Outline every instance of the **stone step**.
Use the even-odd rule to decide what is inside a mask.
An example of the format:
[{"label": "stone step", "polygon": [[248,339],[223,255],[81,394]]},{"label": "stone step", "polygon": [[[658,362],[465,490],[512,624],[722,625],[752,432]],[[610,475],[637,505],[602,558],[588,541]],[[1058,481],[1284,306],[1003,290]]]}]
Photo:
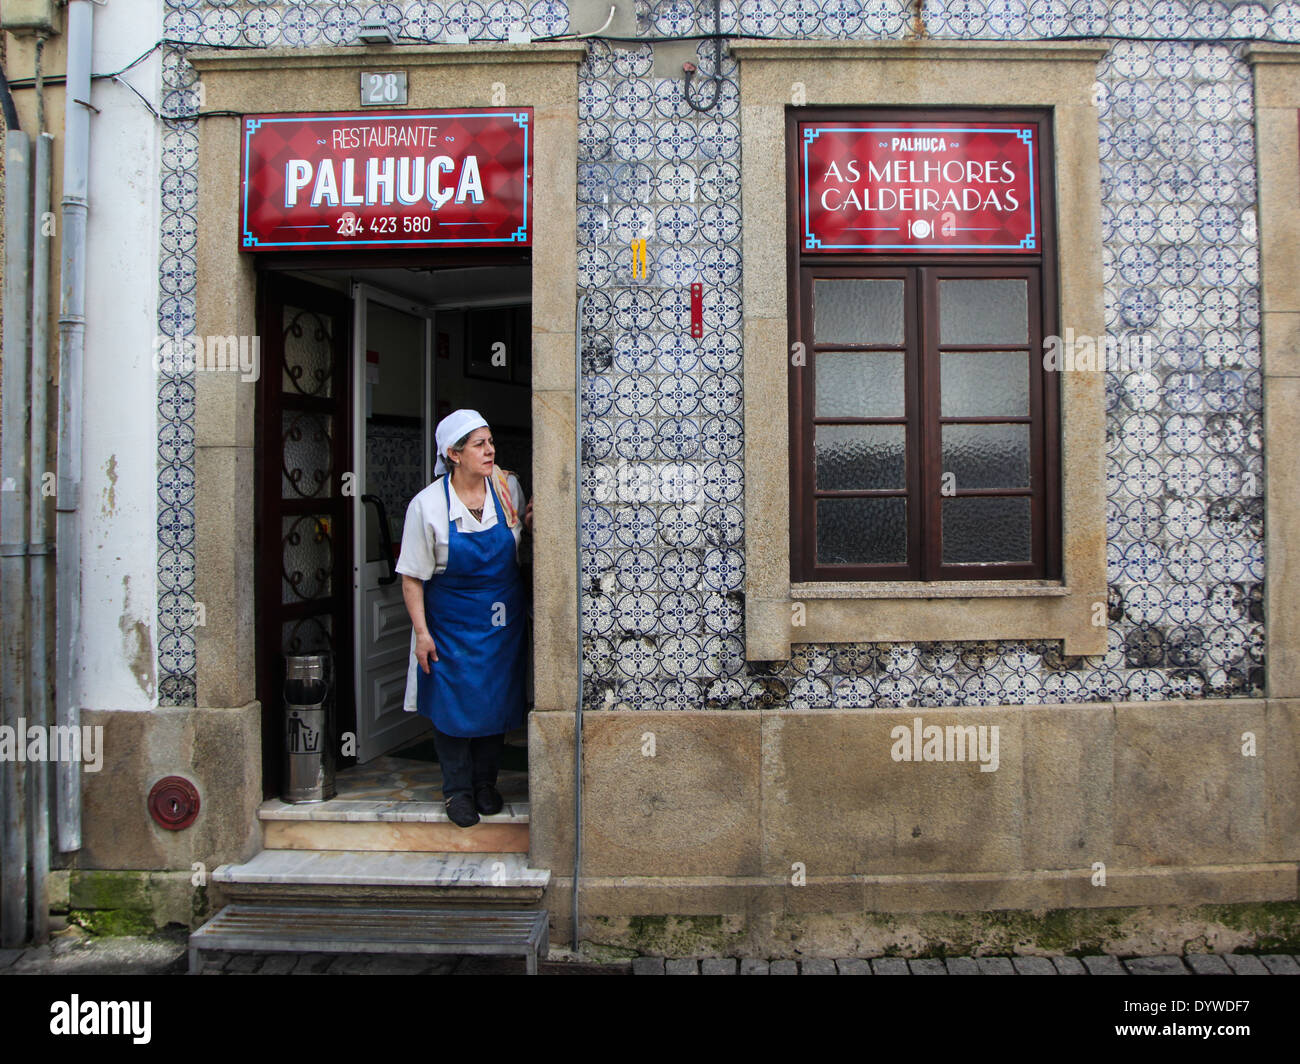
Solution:
[{"label": "stone step", "polygon": [[523,956],[528,974],[537,974],[539,961],[548,955],[548,914],[546,910],[423,909],[368,906],[261,905],[228,905],[189,937],[189,970],[192,975],[202,971],[202,952],[355,953],[422,955],[453,954]]},{"label": "stone step", "polygon": [[257,903],[284,902],[355,904],[379,901],[389,905],[421,906],[453,900],[458,904],[493,907],[503,902],[521,909],[539,905],[550,879],[550,870],[528,868],[525,853],[442,853],[280,849],[265,849],[244,864],[218,866],[212,880],[227,901]]},{"label": "stone step", "polygon": [[400,851],[430,853],[528,853],[529,844],[529,803],[525,800],[508,801],[499,814],[482,816],[478,824],[464,829],[449,821],[442,801],[431,802],[335,798],[327,802],[290,804],[277,799],[263,801],[257,815],[262,826],[263,847],[272,850]]}]

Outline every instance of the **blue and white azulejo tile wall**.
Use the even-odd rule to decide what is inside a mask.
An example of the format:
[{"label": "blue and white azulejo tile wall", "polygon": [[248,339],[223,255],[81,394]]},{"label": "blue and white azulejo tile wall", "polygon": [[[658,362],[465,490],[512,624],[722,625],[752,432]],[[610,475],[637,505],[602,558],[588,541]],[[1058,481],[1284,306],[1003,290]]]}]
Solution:
[{"label": "blue and white azulejo tile wall", "polygon": [[[1262,694],[1264,554],[1258,244],[1251,79],[1241,55],[1248,40],[1300,41],[1300,4],[1074,0],[926,0],[923,26],[931,36],[968,39],[1106,38],[1110,49],[1097,74],[1107,330],[1116,339],[1142,338],[1158,356],[1153,367],[1107,373],[1109,652],[1103,657],[1062,659],[1058,642],[798,645],[789,663],[748,665],[743,658],[744,515],[741,309],[743,224],[765,224],[744,214],[739,196],[740,124],[735,63],[724,57],[718,103],[703,114],[686,106],[680,80],[654,77],[654,45],[594,41],[580,72],[578,266],[584,313],[582,577],[584,666],[588,708],[714,708],[979,705],[1241,696]],[[569,11],[558,0],[446,3],[236,2],[169,0],[163,106],[173,116],[200,108],[187,46],[302,47],[352,43],[362,18],[382,16],[414,41],[505,40],[514,26],[540,37],[569,31]],[[193,387],[189,377],[159,377],[159,660],[163,704],[193,704],[195,660],[191,614],[194,566]],[[724,0],[722,32],[781,38],[900,38],[916,32],[916,9],[902,0]],[[160,328],[166,334],[193,330],[197,121],[170,122],[163,157]],[[627,503],[608,490],[619,469],[685,467],[701,489],[694,501]],[[665,37],[712,32],[711,3],[638,0],[638,34]],[[705,338],[688,336],[688,285],[705,285]],[[632,281],[630,241],[649,231],[649,277]],[[712,74],[712,44],[697,47],[701,75]]]}]

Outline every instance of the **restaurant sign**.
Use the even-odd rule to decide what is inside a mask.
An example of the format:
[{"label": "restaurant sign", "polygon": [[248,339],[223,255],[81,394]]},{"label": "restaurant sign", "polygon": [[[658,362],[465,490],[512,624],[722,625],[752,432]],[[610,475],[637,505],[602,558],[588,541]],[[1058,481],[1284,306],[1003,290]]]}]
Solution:
[{"label": "restaurant sign", "polygon": [[531,246],[532,109],[479,108],[465,110],[266,114],[244,117],[241,161],[240,240],[243,250]]},{"label": "restaurant sign", "polygon": [[1036,253],[1040,250],[1039,193],[1036,174],[1037,129],[1034,123],[805,121],[798,124],[800,226],[802,251],[814,253],[911,252],[957,252]]}]

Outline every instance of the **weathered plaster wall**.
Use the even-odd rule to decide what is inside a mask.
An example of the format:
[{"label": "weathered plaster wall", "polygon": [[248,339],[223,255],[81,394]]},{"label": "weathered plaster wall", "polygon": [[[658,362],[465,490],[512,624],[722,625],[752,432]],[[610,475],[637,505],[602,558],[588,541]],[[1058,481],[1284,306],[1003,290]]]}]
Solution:
[{"label": "weathered plaster wall", "polygon": [[[153,361],[159,286],[149,282],[160,273],[156,241],[140,237],[158,233],[157,179],[165,129],[129,88],[111,81],[96,81],[91,99],[100,112],[91,121],[89,218],[86,249],[87,260],[84,453],[82,499],[81,652],[77,655],[82,705],[112,709],[145,709],[157,705],[158,587],[156,554],[141,547],[157,540],[158,484],[158,424],[149,413],[157,407]],[[150,48],[162,33],[162,4],[137,5],[130,18],[97,18],[93,71],[119,70]],[[159,76],[161,57],[156,53],[122,76],[150,96]]]}]

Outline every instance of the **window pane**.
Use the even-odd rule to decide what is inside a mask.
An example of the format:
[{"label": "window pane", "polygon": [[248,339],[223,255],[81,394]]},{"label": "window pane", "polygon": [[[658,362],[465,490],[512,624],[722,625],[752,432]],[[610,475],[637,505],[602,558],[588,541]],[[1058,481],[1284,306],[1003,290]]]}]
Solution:
[{"label": "window pane", "polygon": [[333,419],[329,414],[310,411],[283,409],[282,414],[282,435],[281,484],[282,496],[287,499],[295,498],[329,497],[332,491],[333,475]]},{"label": "window pane", "polygon": [[331,595],[334,560],[334,544],[329,532],[329,516],[324,514],[285,515],[281,520],[282,584],[282,602],[287,603],[325,598]]},{"label": "window pane", "polygon": [[1029,486],[1029,425],[945,425],[942,429],[942,474],[953,474],[956,483],[948,483],[957,490],[972,489],[1020,488]]},{"label": "window pane", "polygon": [[814,342],[819,343],[842,343],[899,345],[903,343],[903,305],[904,283],[900,280],[844,279],[814,281]]},{"label": "window pane", "polygon": [[874,490],[901,489],[905,487],[905,427],[880,425],[822,426],[815,429],[816,487],[825,490]]},{"label": "window pane", "polygon": [[284,352],[282,387],[285,394],[300,394],[327,398],[332,396],[333,350],[333,320],[328,314],[285,304],[282,320]]},{"label": "window pane", "polygon": [[907,559],[907,533],[905,500],[901,498],[869,499],[859,499],[817,500],[816,520],[817,526],[816,544],[817,561],[821,564],[869,564],[904,563]]},{"label": "window pane", "polygon": [[941,354],[941,416],[1027,416],[1029,412],[1029,377],[1027,355],[1022,352],[950,352]]},{"label": "window pane", "polygon": [[985,279],[984,278],[943,280],[939,282],[940,298],[940,343],[945,344],[961,344],[1028,343],[1028,286],[1026,280],[1011,278]]},{"label": "window pane", "polygon": [[942,522],[943,528],[942,559],[945,564],[1010,562],[1030,562],[1032,555],[1031,512],[1029,498],[950,498],[942,501]]},{"label": "window pane", "polygon": [[900,352],[822,352],[815,355],[815,414],[820,417],[901,417],[905,415],[904,396],[904,355]]}]

